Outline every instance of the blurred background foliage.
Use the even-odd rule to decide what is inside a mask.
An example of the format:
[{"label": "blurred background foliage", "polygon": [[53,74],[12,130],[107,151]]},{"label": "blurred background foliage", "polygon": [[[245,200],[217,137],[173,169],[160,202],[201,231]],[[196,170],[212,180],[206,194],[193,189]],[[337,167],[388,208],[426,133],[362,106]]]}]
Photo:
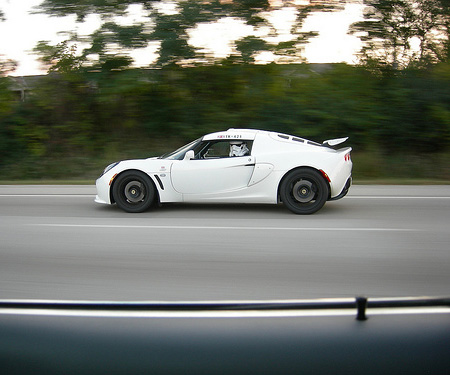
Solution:
[{"label": "blurred background foliage", "polygon": [[[301,24],[309,12],[340,10],[344,1],[319,2],[313,6],[299,6],[291,40],[273,44],[252,34],[236,41],[234,52],[226,58],[219,59],[188,44],[188,31],[201,22],[213,22],[224,17],[236,17],[255,27],[270,27],[263,15],[274,6],[270,1],[178,1],[176,10],[169,12],[161,11],[161,1],[104,0],[74,2],[63,0],[44,0],[39,10],[54,16],[76,14],[80,22],[91,13],[101,14],[106,22],[88,38],[81,41],[75,33],[65,42],[55,45],[42,41],[35,48],[48,68],[48,74],[28,80],[25,87],[18,78],[7,77],[14,62],[4,62],[0,79],[0,180],[63,179],[95,179],[105,165],[116,160],[155,156],[171,150],[206,133],[231,128],[258,128],[293,134],[320,142],[335,137],[349,136],[353,154],[355,180],[393,178],[417,178],[450,181],[450,86],[449,39],[450,27],[447,1],[431,0],[429,23],[425,31],[414,17],[411,4],[424,6],[424,1],[367,1],[366,20],[353,25],[350,31],[359,35],[363,43],[359,65],[302,63],[302,45],[317,34],[301,32]],[[124,51],[159,42],[158,58],[147,68],[133,68],[133,58]],[[129,5],[140,3],[152,22],[123,26],[114,23],[114,17],[125,12]],[[293,61],[256,65],[253,58],[262,51],[269,51],[283,58],[290,56]],[[408,14],[409,30],[405,38],[405,27],[398,27],[398,35],[393,37],[395,21],[404,20],[401,11]],[[421,37],[420,49],[413,49],[408,41],[415,33]]]}]

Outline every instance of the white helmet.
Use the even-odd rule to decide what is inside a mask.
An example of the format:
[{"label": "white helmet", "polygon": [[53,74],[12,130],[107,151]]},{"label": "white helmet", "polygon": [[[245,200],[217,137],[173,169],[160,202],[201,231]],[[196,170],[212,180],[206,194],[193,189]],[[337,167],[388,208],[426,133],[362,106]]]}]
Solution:
[{"label": "white helmet", "polygon": [[249,154],[249,150],[245,142],[241,141],[231,141],[230,144],[230,151],[229,155],[230,157],[237,156],[244,156]]}]

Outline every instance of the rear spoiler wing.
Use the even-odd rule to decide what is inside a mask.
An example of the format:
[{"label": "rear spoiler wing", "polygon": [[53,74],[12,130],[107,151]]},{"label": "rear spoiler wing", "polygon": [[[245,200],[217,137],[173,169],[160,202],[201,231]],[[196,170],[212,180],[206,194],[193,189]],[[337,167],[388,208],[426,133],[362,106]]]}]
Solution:
[{"label": "rear spoiler wing", "polygon": [[340,138],[327,140],[323,142],[323,145],[326,146],[330,146],[332,147],[340,144],[345,142],[348,138],[349,137],[343,137],[345,138]]}]

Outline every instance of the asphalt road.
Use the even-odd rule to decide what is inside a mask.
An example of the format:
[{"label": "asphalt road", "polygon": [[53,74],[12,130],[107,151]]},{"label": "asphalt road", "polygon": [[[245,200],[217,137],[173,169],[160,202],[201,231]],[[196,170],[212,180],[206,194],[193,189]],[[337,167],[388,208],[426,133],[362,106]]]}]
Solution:
[{"label": "asphalt road", "polygon": [[430,296],[450,296],[450,186],[353,186],[349,195],[340,201],[328,202],[320,212],[311,216],[296,216],[282,206],[230,205],[169,205],[141,214],[127,214],[114,207],[94,204],[95,186],[0,186],[0,299],[152,300],[169,301],[292,299],[365,295],[369,297]]}]

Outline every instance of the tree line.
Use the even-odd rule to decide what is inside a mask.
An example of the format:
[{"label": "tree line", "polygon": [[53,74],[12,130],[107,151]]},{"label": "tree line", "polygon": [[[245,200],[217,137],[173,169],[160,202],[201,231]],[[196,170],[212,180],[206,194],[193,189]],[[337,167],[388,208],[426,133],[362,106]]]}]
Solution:
[{"label": "tree line", "polygon": [[0,164],[4,169],[12,162],[22,159],[33,160],[49,157],[53,158],[87,156],[94,158],[102,157],[113,146],[124,152],[142,152],[150,156],[170,150],[171,146],[180,145],[205,133],[231,128],[256,128],[294,134],[317,141],[335,137],[349,136],[355,151],[377,150],[387,154],[412,153],[419,155],[448,151],[450,123],[450,66],[446,64],[435,65],[429,70],[407,70],[389,76],[380,76],[366,69],[343,64],[329,65],[299,64],[239,65],[232,64],[189,68],[173,67],[157,70],[133,69],[115,72],[79,73],[54,73],[42,77],[23,101],[18,100],[8,88],[8,78],[0,79]]},{"label": "tree line", "polygon": [[[231,19],[246,26],[247,34],[230,41],[233,48],[229,58],[236,63],[254,63],[262,53],[271,55],[274,61],[288,63],[306,61],[302,47],[319,34],[319,30],[305,32],[302,27],[307,16],[319,12],[338,12],[353,4],[360,4],[362,0],[318,0],[306,2],[273,0],[149,0],[101,0],[77,2],[62,0],[44,0],[38,8],[40,12],[53,16],[75,16],[81,25],[90,14],[101,15],[102,21],[98,29],[86,36],[73,31],[67,32],[67,40],[56,46],[43,41],[35,49],[51,69],[65,69],[71,63],[73,68],[84,66],[99,68],[112,67],[120,69],[132,66],[133,58],[130,52],[153,46],[157,57],[154,61],[148,62],[150,66],[159,68],[173,64],[184,65],[199,65],[220,63],[221,58],[190,43],[190,35],[199,25],[212,24],[224,19]],[[448,61],[450,54],[450,2],[446,0],[364,0],[363,20],[351,24],[348,32],[358,37],[363,42],[358,58],[361,64],[398,68],[411,67],[425,67],[430,64]],[[294,17],[288,36],[271,21],[271,16],[278,11],[289,11]],[[124,20],[130,9],[139,9],[140,20],[130,23]],[[79,49],[76,53],[61,54],[67,46]]]}]

